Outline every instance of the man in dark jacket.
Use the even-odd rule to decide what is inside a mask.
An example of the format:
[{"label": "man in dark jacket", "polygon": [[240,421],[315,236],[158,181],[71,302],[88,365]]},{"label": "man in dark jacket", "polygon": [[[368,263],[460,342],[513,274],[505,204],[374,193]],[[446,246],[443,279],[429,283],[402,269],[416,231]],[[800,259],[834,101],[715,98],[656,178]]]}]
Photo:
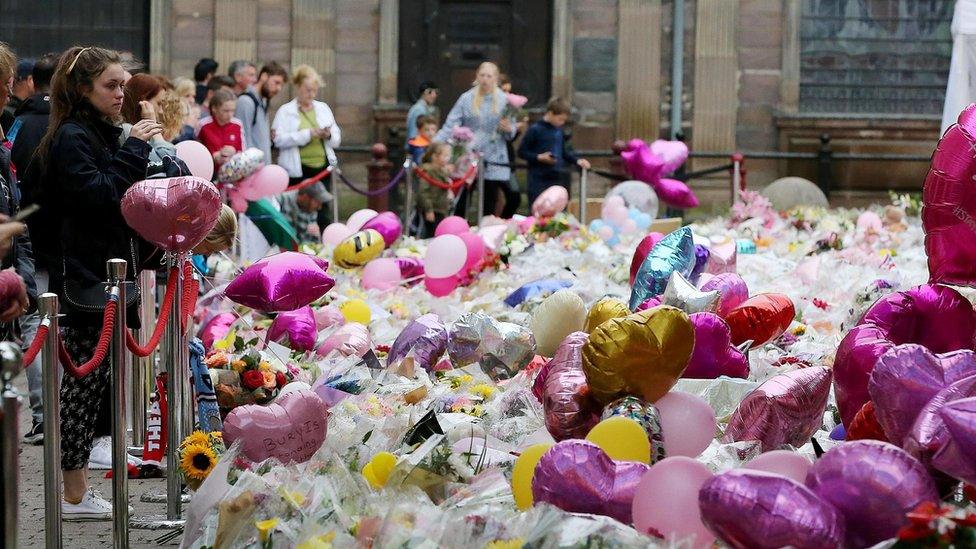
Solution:
[{"label": "man in dark jacket", "polygon": [[542,120],[532,125],[524,136],[517,154],[528,163],[528,194],[530,208],[540,194],[548,187],[562,183],[561,173],[566,165],[572,163],[589,170],[590,165],[587,160],[577,158],[567,147],[563,128],[570,114],[570,105],[559,97],[550,100],[547,105],[547,110]]},{"label": "man in dark jacket", "polygon": [[31,236],[41,291],[47,291],[47,273],[52,267],[56,257],[59,223],[53,219],[54,209],[51,205],[42,203],[40,163],[35,153],[48,126],[50,111],[49,96],[50,84],[58,58],[57,54],[47,53],[34,64],[33,77],[36,93],[25,101],[16,112],[17,117],[9,137],[13,144],[11,151],[11,161],[16,170],[19,186],[21,207],[39,204],[43,209],[26,220]]}]

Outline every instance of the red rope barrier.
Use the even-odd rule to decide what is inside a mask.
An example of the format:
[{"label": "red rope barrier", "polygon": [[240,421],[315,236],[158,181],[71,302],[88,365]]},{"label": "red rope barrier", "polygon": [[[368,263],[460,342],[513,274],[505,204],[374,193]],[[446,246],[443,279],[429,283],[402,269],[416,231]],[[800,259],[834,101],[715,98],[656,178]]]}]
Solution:
[{"label": "red rope barrier", "polygon": [[467,173],[460,178],[454,180],[449,183],[444,183],[434,178],[419,167],[415,167],[415,173],[426,182],[434,186],[445,190],[456,191],[463,185],[476,173],[477,165],[472,165],[469,169]]},{"label": "red rope barrier", "polygon": [[38,329],[34,338],[30,345],[23,355],[23,359],[22,363],[24,367],[29,366],[36,358],[41,349],[46,338],[49,333],[49,326],[46,324],[41,324]]},{"label": "red rope barrier", "polygon": [[[169,316],[175,297],[175,282],[178,271],[176,267],[172,267],[168,276],[167,286],[154,329],[148,341],[145,346],[141,346],[129,330],[126,331],[126,346],[132,353],[138,357],[147,357],[151,355],[158,346],[165,329],[166,320]],[[143,299],[150,298],[153,296],[142,296]]]},{"label": "red rope barrier", "polygon": [[103,320],[103,326],[96,347],[90,360],[80,365],[76,365],[64,345],[63,341],[59,336],[59,357],[62,365],[67,373],[76,379],[87,376],[105,361],[111,344],[112,334],[115,325],[118,303],[117,299],[110,299],[106,305]]},{"label": "red rope barrier", "polygon": [[283,192],[297,191],[313,185],[331,174],[334,169],[331,167],[327,167],[317,174],[294,185],[287,187]]},{"label": "red rope barrier", "polygon": [[184,282],[183,295],[181,300],[182,310],[181,326],[185,331],[189,318],[193,315],[199,293],[199,282],[193,276],[193,268],[191,262],[186,262],[183,269],[184,273]]}]

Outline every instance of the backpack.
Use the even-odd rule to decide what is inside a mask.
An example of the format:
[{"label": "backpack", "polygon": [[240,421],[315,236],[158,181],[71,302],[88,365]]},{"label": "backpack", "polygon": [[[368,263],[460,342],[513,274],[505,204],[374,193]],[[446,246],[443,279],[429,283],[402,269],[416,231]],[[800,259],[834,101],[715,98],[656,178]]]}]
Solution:
[{"label": "backpack", "polygon": [[263,105],[255,94],[249,90],[246,90],[239,95],[238,98],[246,96],[250,98],[255,104],[255,108],[253,112],[252,119],[250,123],[252,125],[249,127],[253,128],[256,123],[259,108],[263,107]]}]

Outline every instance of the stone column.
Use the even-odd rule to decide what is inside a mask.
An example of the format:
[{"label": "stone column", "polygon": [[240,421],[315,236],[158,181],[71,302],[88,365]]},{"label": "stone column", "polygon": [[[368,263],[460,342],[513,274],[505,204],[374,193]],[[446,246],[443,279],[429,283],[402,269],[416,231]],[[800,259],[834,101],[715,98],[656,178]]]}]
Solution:
[{"label": "stone column", "polygon": [[231,62],[238,59],[250,60],[260,66],[257,54],[258,0],[216,0],[215,5],[214,30],[214,58],[220,63],[221,67],[228,67]]},{"label": "stone column", "polygon": [[172,0],[151,0],[150,7],[150,34],[149,57],[149,68],[152,73],[163,74],[172,74],[170,63],[171,33],[173,26],[172,10],[173,10]]},{"label": "stone column", "polygon": [[784,0],[783,11],[783,29],[782,64],[780,93],[781,107],[784,112],[798,113],[800,92],[799,88],[800,76],[800,28],[801,5],[800,0]]},{"label": "stone column", "polygon": [[320,98],[334,107],[336,90],[335,69],[335,0],[292,0],[291,67],[301,64],[307,64],[315,68],[322,76],[324,84],[319,93]]},{"label": "stone column", "polygon": [[399,29],[399,0],[380,0],[380,11],[378,57],[378,79],[379,103],[388,105],[397,104],[398,51]]},{"label": "stone column", "polygon": [[[722,151],[732,151],[736,146],[736,116],[738,104],[737,91],[738,86],[737,75],[738,67],[736,46],[737,0],[698,0],[696,19],[695,69],[693,96],[692,150],[707,152]],[[713,163],[719,164],[727,161],[721,160]],[[695,170],[702,166],[696,163]]]},{"label": "stone column", "polygon": [[573,27],[570,0],[554,0],[553,14],[552,65],[551,85],[552,95],[562,97],[568,101],[572,101],[572,41]]},{"label": "stone column", "polygon": [[626,139],[635,137],[652,140],[658,137],[660,125],[660,75],[661,21],[662,13],[660,0],[619,0],[618,9],[619,24],[617,98],[616,114],[617,138]]}]

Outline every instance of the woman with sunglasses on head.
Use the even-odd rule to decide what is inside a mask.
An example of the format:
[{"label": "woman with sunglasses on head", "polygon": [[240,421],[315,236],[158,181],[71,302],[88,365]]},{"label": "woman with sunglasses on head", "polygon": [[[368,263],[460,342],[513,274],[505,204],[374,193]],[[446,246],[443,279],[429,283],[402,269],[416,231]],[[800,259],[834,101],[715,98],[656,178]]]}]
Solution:
[{"label": "woman with sunglasses on head", "polygon": [[[66,51],[59,60],[52,82],[50,124],[38,150],[44,167],[44,191],[58,198],[56,217],[61,220],[59,244],[62,270],[51,272],[51,289],[60,295],[64,344],[73,361],[79,363],[91,359],[102,325],[102,314],[105,307],[104,284],[107,260],[124,257],[128,263],[127,280],[134,280],[134,269],[138,262],[136,237],[122,217],[120,205],[123,194],[133,183],[145,177],[151,147],[148,142],[162,131],[161,125],[152,119],[143,119],[133,124],[127,139],[120,143],[121,128],[117,125],[123,105],[125,72],[118,52],[97,47],[75,47]],[[102,364],[87,376],[77,379],[69,375],[64,376],[61,389],[61,450],[64,485],[62,511],[65,520],[111,520],[112,506],[88,486],[87,469],[97,417],[108,412],[102,403],[110,384],[110,365]],[[138,322],[137,301],[127,302],[130,312],[128,318]]]}]

